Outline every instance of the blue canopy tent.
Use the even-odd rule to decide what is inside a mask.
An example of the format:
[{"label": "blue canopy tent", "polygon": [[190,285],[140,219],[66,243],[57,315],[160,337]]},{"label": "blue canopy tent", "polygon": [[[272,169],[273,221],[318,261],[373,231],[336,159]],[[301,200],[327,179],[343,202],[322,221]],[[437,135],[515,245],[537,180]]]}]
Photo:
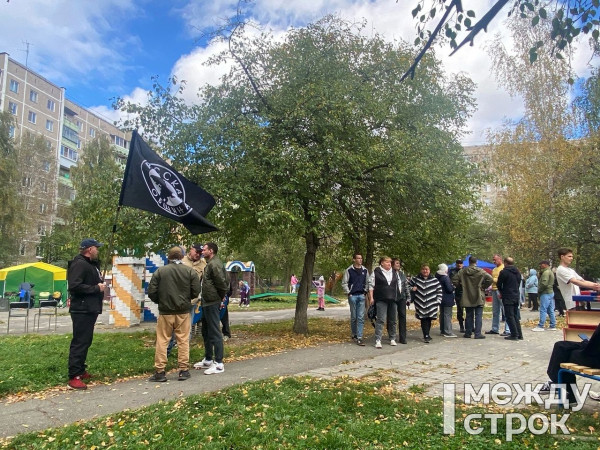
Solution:
[{"label": "blue canopy tent", "polygon": [[[485,269],[489,269],[490,270],[496,268],[495,264],[486,261],[480,260],[478,258],[476,265],[476,266],[481,268],[485,270]],[[469,259],[471,255],[469,254],[463,259],[464,265],[464,266],[468,266],[469,264]],[[454,268],[456,265],[454,261],[453,263],[448,265],[449,268]]]}]

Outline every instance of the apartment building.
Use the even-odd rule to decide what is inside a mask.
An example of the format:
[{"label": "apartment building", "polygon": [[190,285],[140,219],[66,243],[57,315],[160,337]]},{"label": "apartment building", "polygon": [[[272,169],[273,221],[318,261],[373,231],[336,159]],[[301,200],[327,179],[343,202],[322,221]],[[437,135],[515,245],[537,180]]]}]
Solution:
[{"label": "apartment building", "polygon": [[469,146],[463,147],[464,156],[467,161],[476,165],[479,171],[483,176],[485,181],[479,186],[480,202],[487,207],[493,207],[494,203],[500,198],[505,195],[507,188],[496,183],[491,175],[492,171],[492,149],[490,146],[483,145],[479,146]]},{"label": "apartment building", "polygon": [[116,161],[124,166],[127,158],[130,135],[91,111],[66,98],[66,89],[55,84],[11,58],[7,53],[0,53],[0,110],[9,112],[15,117],[15,124],[10,129],[10,135],[17,141],[27,136],[43,136],[46,145],[42,154],[31,155],[29,170],[24,171],[20,187],[23,200],[23,214],[26,230],[19,244],[19,263],[35,262],[40,256],[39,244],[42,237],[52,229],[53,225],[63,223],[67,208],[76,195],[70,179],[71,168],[76,165],[86,144],[98,136],[107,136],[111,141]]}]

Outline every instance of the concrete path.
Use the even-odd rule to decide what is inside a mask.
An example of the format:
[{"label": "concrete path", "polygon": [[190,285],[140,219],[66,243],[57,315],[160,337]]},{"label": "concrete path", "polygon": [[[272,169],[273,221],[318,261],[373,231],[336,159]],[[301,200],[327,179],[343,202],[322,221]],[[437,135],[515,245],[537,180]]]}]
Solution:
[{"label": "concrete path", "polygon": [[[444,383],[457,383],[456,390],[459,394],[466,381],[478,387],[484,383],[540,383],[547,380],[546,372],[547,362],[554,342],[562,339],[562,332],[535,333],[529,328],[524,329],[525,341],[507,341],[499,336],[489,336],[484,340],[465,339],[461,337],[453,339],[440,337],[437,328],[432,331],[433,341],[429,344],[422,343],[420,330],[409,332],[408,345],[389,346],[385,340],[383,349],[374,349],[372,340],[367,340],[367,347],[360,347],[351,342],[290,351],[272,356],[225,364],[225,372],[219,375],[205,376],[202,371],[192,371],[192,379],[182,382],[177,381],[175,372],[168,374],[168,383],[149,383],[144,378],[106,385],[91,386],[87,391],[61,391],[49,394],[46,398],[12,403],[0,402],[0,437],[14,436],[19,433],[59,426],[81,420],[87,420],[124,410],[137,408],[165,400],[172,400],[181,396],[214,391],[245,382],[283,375],[306,375],[318,377],[335,377],[342,376],[359,377],[376,374],[383,370],[387,376],[398,378],[397,389],[405,389],[420,384],[428,395],[441,395]],[[293,317],[294,310],[259,312],[231,310],[230,316],[234,324],[249,320],[262,321]],[[350,314],[345,307],[329,307],[324,313],[309,311],[310,316],[328,315],[347,318]],[[586,408],[600,410],[600,403],[587,399]],[[536,318],[536,313],[523,311],[523,321]],[[484,329],[489,330],[490,320],[485,320]],[[600,390],[596,382],[593,390]],[[344,328],[341,333],[349,332]]]}]

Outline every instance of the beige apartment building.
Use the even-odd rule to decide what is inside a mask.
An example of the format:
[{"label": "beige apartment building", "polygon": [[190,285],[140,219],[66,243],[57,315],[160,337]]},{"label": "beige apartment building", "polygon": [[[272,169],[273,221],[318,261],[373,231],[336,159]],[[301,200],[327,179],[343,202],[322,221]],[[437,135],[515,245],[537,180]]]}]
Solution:
[{"label": "beige apartment building", "polygon": [[491,146],[481,145],[479,146],[468,146],[463,148],[464,156],[467,161],[477,165],[478,169],[484,176],[484,181],[479,188],[480,199],[481,203],[487,207],[493,207],[494,203],[505,194],[507,190],[506,186],[503,186],[496,184],[491,176],[486,176],[486,173],[490,173],[492,168],[492,150]]},{"label": "beige apartment building", "polygon": [[39,244],[42,236],[50,232],[54,224],[62,223],[68,206],[76,194],[70,179],[70,169],[77,163],[86,144],[97,136],[107,136],[112,144],[117,162],[124,166],[127,158],[130,134],[121,130],[91,111],[66,98],[66,89],[55,84],[11,58],[7,53],[0,53],[0,110],[9,112],[15,117],[15,124],[10,129],[10,136],[17,140],[29,135],[43,136],[46,144],[46,152],[34,155],[29,159],[30,167],[24,170],[20,186],[23,202],[23,215],[27,228],[19,244],[19,263],[34,262],[40,257]]}]

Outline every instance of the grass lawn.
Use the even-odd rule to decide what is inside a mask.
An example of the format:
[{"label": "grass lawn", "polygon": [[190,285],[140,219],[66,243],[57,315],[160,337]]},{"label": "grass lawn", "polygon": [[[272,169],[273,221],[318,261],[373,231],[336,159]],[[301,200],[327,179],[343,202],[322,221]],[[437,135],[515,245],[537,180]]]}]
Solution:
[{"label": "grass lawn", "polygon": [[[30,334],[19,336],[0,336],[0,347],[2,351],[2,363],[0,367],[0,399],[12,396],[16,399],[56,387],[65,388],[67,380],[67,363],[71,334],[57,335],[41,335]],[[231,326],[233,338],[225,344],[225,360],[229,362],[263,356],[296,348],[304,348],[321,344],[347,341],[349,333],[348,320],[339,321],[327,318],[309,318],[310,336],[295,335],[292,331],[292,320]],[[88,355],[89,370],[99,382],[109,383],[122,379],[147,375],[153,372],[155,336],[153,331],[120,332],[96,333]],[[190,350],[190,362],[200,361],[205,356],[202,341],[200,337],[193,339]],[[176,369],[176,349],[169,359],[167,370]],[[374,334],[370,324],[365,326],[366,336]]]},{"label": "grass lawn", "polygon": [[[443,435],[442,399],[424,397],[419,394],[401,393],[394,386],[395,381],[382,374],[358,380],[347,378],[324,380],[312,378],[283,377],[243,384],[210,394],[194,395],[169,402],[162,402],[138,410],[122,412],[91,421],[43,431],[18,435],[11,441],[0,441],[2,448],[27,449],[62,449],[139,448],[178,449],[186,448],[231,449],[356,449],[429,448],[438,449],[543,448],[596,449],[600,444],[597,428],[599,418],[586,413],[574,413],[567,419],[570,435],[532,434],[528,432],[514,436],[512,442],[506,442],[504,421],[499,420],[498,434],[490,434],[488,425],[481,434],[471,435],[464,430],[463,417],[468,414],[498,412],[478,407],[456,408],[456,435]],[[528,417],[537,409],[519,410]]]}]

